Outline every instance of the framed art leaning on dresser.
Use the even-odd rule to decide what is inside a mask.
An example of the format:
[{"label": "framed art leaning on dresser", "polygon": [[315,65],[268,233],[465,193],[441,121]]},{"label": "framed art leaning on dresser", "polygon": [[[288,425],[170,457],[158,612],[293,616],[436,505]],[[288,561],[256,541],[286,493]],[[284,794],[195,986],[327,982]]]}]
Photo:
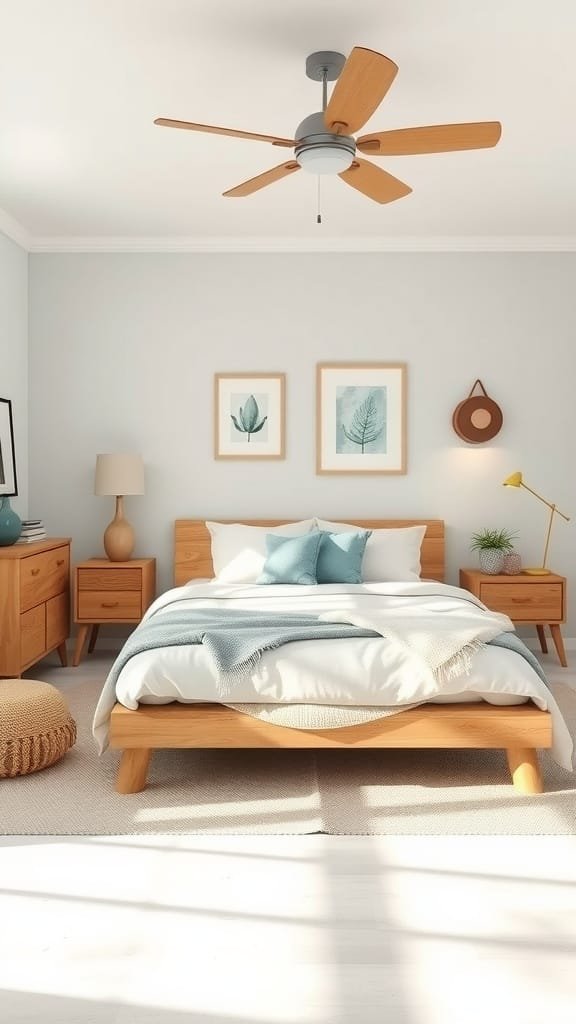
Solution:
[{"label": "framed art leaning on dresser", "polygon": [[406,364],[366,363],[326,363],[317,365],[317,474],[405,474],[406,468]]}]

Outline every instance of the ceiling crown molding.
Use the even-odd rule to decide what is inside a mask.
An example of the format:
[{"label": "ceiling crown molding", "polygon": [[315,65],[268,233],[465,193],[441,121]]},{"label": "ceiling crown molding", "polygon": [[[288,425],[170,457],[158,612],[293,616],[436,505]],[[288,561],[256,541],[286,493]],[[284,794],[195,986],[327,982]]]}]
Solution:
[{"label": "ceiling crown molding", "polygon": [[459,236],[333,237],[320,235],[307,237],[194,237],[190,236],[140,237],[116,236],[28,236],[28,249],[34,253],[64,252],[73,253],[106,253],[119,252],[164,253],[291,253],[322,252],[353,253],[399,252],[576,252],[576,236]]},{"label": "ceiling crown molding", "polygon": [[16,219],[0,208],[0,231],[9,238],[26,250],[30,252],[31,237],[28,231]]}]

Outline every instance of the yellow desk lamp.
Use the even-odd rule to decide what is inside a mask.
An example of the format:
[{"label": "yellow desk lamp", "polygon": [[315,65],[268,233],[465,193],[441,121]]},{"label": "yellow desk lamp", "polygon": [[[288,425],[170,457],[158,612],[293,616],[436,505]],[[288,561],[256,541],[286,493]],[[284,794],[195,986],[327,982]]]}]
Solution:
[{"label": "yellow desk lamp", "polygon": [[535,575],[545,575],[551,572],[546,566],[550,538],[553,519],[555,513],[559,514],[566,522],[570,521],[570,517],[560,512],[554,503],[550,503],[540,495],[525,484],[523,480],[521,472],[515,472],[502,482],[504,486],[515,487],[522,487],[530,492],[540,500],[551,510],[546,537],[542,567],[525,568],[523,571],[528,574]]}]

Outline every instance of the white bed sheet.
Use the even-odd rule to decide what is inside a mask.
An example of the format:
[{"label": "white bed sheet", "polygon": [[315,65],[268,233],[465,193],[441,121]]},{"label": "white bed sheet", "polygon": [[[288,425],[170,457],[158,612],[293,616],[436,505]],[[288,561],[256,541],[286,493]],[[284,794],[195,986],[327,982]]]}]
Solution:
[{"label": "white bed sheet", "polygon": [[[469,674],[456,676],[441,685],[406,663],[406,655],[394,644],[383,638],[368,637],[351,639],[298,641],[264,653],[257,668],[238,685],[233,694],[233,703],[299,703],[347,706],[401,706],[423,701],[452,702],[483,699],[495,704],[518,703],[530,698],[553,715],[554,756],[565,767],[572,769],[572,738],[554,698],[532,667],[518,653],[493,646],[485,646],[472,658]],[[480,609],[485,606],[465,590],[431,582],[316,586],[224,584],[212,581],[190,584],[167,592],[155,601],[144,618],[174,610],[216,607],[238,609],[319,614],[328,610],[343,609],[396,608],[417,602],[431,603],[437,613],[455,618],[472,603]],[[218,701],[217,669],[203,645],[188,645],[143,652],[133,657],[122,670],[115,688],[107,681],[97,707],[94,722],[94,734],[101,751],[106,746],[109,715],[116,700],[134,710],[139,703],[208,702]]]}]

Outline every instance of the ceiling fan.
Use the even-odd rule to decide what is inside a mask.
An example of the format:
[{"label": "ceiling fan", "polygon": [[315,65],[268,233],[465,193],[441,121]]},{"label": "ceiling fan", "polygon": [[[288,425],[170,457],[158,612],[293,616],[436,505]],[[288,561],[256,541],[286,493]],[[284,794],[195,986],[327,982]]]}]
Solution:
[{"label": "ceiling fan", "polygon": [[[294,157],[223,193],[227,197],[246,196],[301,169],[316,175],[337,174],[347,184],[379,203],[387,203],[404,197],[412,191],[410,187],[373,163],[358,156],[358,152],[373,157],[443,152],[492,147],[500,140],[501,125],[498,121],[439,125],[392,130],[354,137],[379,106],[399,70],[394,62],[377,51],[355,46],[348,59],[338,52],[322,51],[311,54],[306,60],[306,75],[313,80],[323,82],[323,109],[306,117],[297,128],[293,139],[165,118],[154,119],[157,125],[267,142],[278,147],[294,148]],[[337,81],[329,100],[327,96],[327,81]]]}]

